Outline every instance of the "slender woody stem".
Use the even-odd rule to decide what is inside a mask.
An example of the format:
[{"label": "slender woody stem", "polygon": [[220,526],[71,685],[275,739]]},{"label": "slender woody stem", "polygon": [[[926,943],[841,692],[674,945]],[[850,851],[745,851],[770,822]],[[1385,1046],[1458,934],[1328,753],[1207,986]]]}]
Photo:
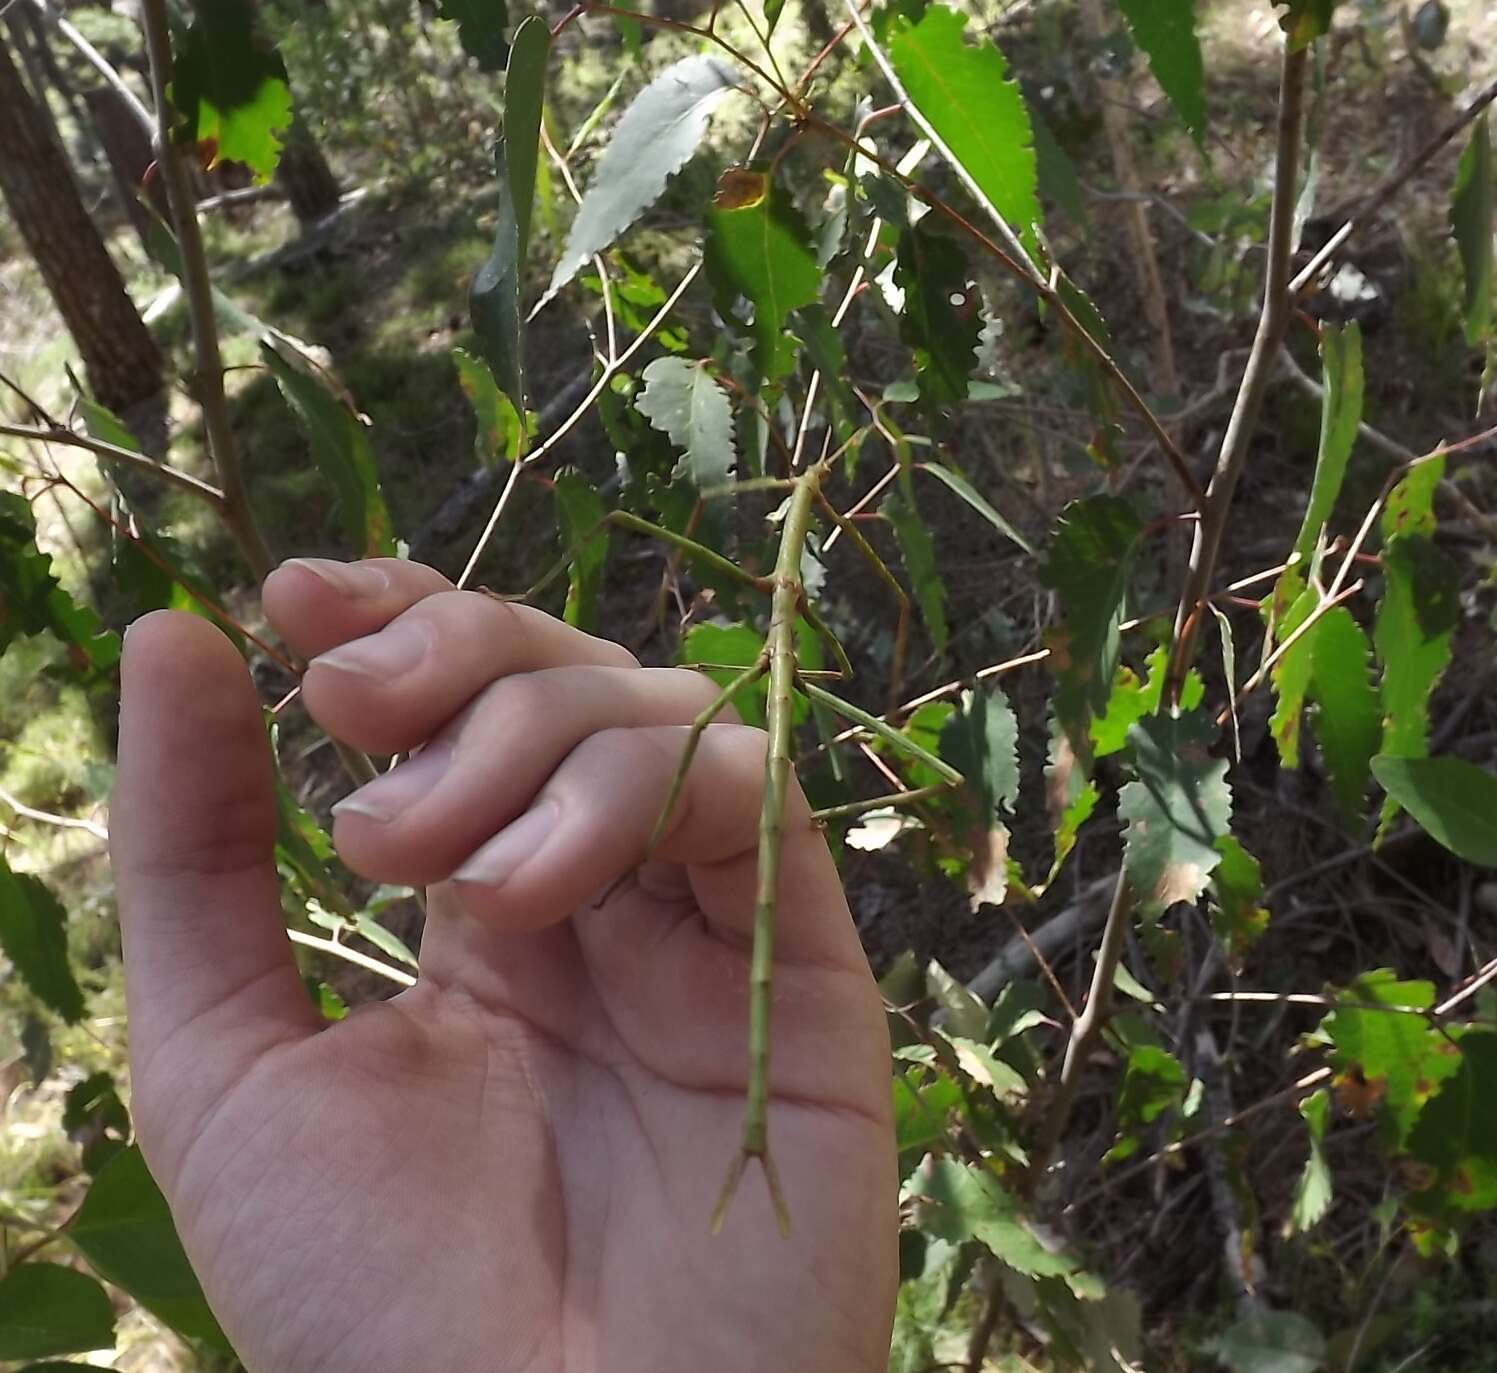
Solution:
[{"label": "slender woody stem", "polygon": [[221,517],[257,579],[263,580],[275,566],[275,560],[256,521],[250,505],[227,406],[223,379],[224,369],[219,345],[206,255],[195,210],[195,200],[179,151],[172,142],[167,91],[172,75],[172,57],[165,0],[142,0],[141,11],[150,63],[152,91],[157,111],[156,153],[183,261],[183,280],[191,317],[195,351],[194,392],[201,408],[210,451],[222,490]]},{"label": "slender woody stem", "polygon": [[158,462],[144,454],[59,427],[42,428],[0,423],[0,434],[46,443],[54,443],[86,450],[100,457],[132,467],[169,484],[174,485],[206,501],[217,510],[222,510],[223,493],[213,486],[187,474]]}]

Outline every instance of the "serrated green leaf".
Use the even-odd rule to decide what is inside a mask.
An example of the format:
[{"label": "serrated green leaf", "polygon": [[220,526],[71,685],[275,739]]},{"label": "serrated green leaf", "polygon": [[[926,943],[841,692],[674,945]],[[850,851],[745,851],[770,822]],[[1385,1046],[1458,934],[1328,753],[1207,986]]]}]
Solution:
[{"label": "serrated green leaf", "polygon": [[962,248],[950,235],[935,230],[924,220],[900,232],[893,282],[904,292],[904,307],[900,317],[900,336],[913,350],[919,398],[928,406],[938,410],[966,399],[982,327],[980,291],[971,278]]},{"label": "serrated green leaf", "polygon": [[70,1025],[81,1020],[85,1003],[68,959],[65,910],[43,883],[33,876],[14,873],[0,855],[0,948],[33,994]]},{"label": "serrated green leaf", "polygon": [[1433,507],[1434,496],[1444,476],[1446,463],[1445,455],[1422,457],[1397,483],[1386,500],[1380,522],[1380,529],[1385,542],[1401,534],[1416,534],[1433,535],[1437,527],[1437,519]]},{"label": "serrated green leaf", "polygon": [[1137,779],[1126,784],[1119,793],[1118,814],[1127,824],[1124,865],[1139,910],[1146,915],[1161,912],[1177,902],[1196,902],[1221,858],[1218,842],[1228,831],[1232,805],[1225,761],[1212,759],[1208,752],[1217,735],[1215,724],[1204,711],[1176,717],[1156,716],[1143,719],[1130,730],[1130,759]]},{"label": "serrated green leaf", "polygon": [[475,59],[482,71],[496,72],[504,68],[510,54],[508,39],[509,14],[507,0],[441,0],[437,13],[439,18],[455,22],[458,26],[460,41],[465,52]]},{"label": "serrated green leaf", "polygon": [[361,557],[394,556],[397,552],[389,515],[379,483],[377,467],[366,427],[346,402],[322,381],[286,356],[276,340],[262,342],[261,355],[307,435],[311,458],[335,490],[348,545]]},{"label": "serrated green leaf", "polygon": [[1322,1087],[1300,1103],[1299,1110],[1306,1122],[1309,1141],[1309,1155],[1304,1169],[1297,1182],[1290,1217],[1290,1227],[1293,1232],[1302,1233],[1317,1226],[1329,1209],[1333,1195],[1333,1182],[1324,1149],[1324,1139],[1331,1110],[1331,1093]]},{"label": "serrated green leaf", "polygon": [[262,183],[273,174],[281,152],[281,136],[292,124],[292,103],[285,66],[273,46],[256,32],[251,0],[204,0],[191,8],[192,21],[176,53],[174,75],[169,95],[180,121],[174,131],[177,141],[191,145],[211,140],[216,144],[214,159],[244,163]]},{"label": "serrated green leaf", "polygon": [[1001,1101],[1013,1102],[1023,1097],[1028,1093],[1028,1083],[1014,1067],[996,1056],[990,1048],[974,1040],[960,1036],[942,1035],[951,1046],[961,1071],[969,1078],[988,1089]]},{"label": "serrated green leaf", "polygon": [[1130,575],[1142,533],[1142,524],[1129,502],[1115,496],[1099,495],[1071,503],[1063,511],[1041,574],[1043,584],[1058,595],[1063,619],[1049,637],[1057,683],[1055,711],[1079,758],[1086,760],[1090,755],[1089,721],[1105,707],[1119,660],[1120,628]]},{"label": "serrated green leaf", "polygon": [[1354,321],[1342,328],[1327,324],[1322,331],[1321,348],[1324,384],[1320,439],[1311,493],[1293,551],[1303,559],[1309,559],[1336,504],[1361,421],[1364,386],[1360,326]]},{"label": "serrated green leaf", "polygon": [[925,984],[927,993],[942,1013],[945,1030],[977,1041],[985,1038],[990,1015],[989,1006],[959,979],[955,978],[939,961],[932,959],[925,968]]},{"label": "serrated green leaf", "polygon": [[661,195],[670,177],[694,154],[707,127],[710,112],[726,92],[741,80],[737,70],[717,57],[698,54],[681,60],[662,72],[634,100],[616,127],[571,227],[563,253],[541,303],[548,301],[598,252],[612,243]]},{"label": "serrated green leaf", "polygon": [[986,686],[978,691],[962,691],[956,710],[947,718],[940,736],[939,755],[965,776],[967,788],[979,803],[984,822],[994,821],[1002,814],[1011,813],[1019,795],[1018,723],[1005,693],[997,686]]},{"label": "serrated green leaf", "polygon": [[[707,675],[721,687],[726,687],[747,667],[758,661],[764,645],[763,636],[746,624],[722,625],[704,622],[690,626],[680,649],[680,662],[687,664],[712,664]],[[764,728],[767,682],[762,680],[739,693],[734,704],[744,724]]]},{"label": "serrated green leaf", "polygon": [[891,522],[922,618],[929,634],[933,650],[938,657],[944,654],[949,633],[945,610],[946,592],[937,570],[933,543],[929,530],[914,504],[892,491],[881,504],[880,513]]},{"label": "serrated green leaf", "polygon": [[1439,1192],[1429,1199],[1454,1212],[1488,1211],[1497,1205],[1497,1033],[1469,1032],[1460,1037],[1459,1066],[1423,1111],[1405,1143],[1409,1156],[1437,1173],[1433,1185],[1419,1188],[1420,1193]]},{"label": "serrated green leaf", "polygon": [[[1113,380],[1103,369],[1090,349],[1086,347],[1070,328],[1064,328],[1061,340],[1062,355],[1068,369],[1077,380],[1083,392],[1085,406],[1097,426],[1087,447],[1087,455],[1107,471],[1116,470],[1122,460],[1119,445],[1122,433],[1118,417],[1118,393]],[[1092,299],[1063,272],[1056,270],[1054,282],[1056,297],[1077,325],[1107,356],[1117,359],[1118,352],[1103,318]]]},{"label": "serrated green leaf", "polygon": [[1195,26],[1195,0],[1118,0],[1136,45],[1146,54],[1155,77],[1199,146],[1204,144],[1206,114],[1203,61]]},{"label": "serrated green leaf", "polygon": [[608,511],[601,498],[586,478],[574,469],[568,468],[558,472],[555,481],[558,520],[563,543],[570,560],[570,584],[564,612],[565,622],[591,632],[597,625],[597,605],[607,559],[610,529],[603,521]]},{"label": "serrated green leaf", "polygon": [[962,1105],[962,1089],[955,1079],[943,1072],[934,1072],[926,1083],[918,1080],[921,1074],[916,1070],[897,1074],[893,1079],[893,1095],[896,1151],[902,1157],[911,1151],[925,1148],[944,1138],[950,1113]]},{"label": "serrated green leaf", "polygon": [[677,474],[686,476],[699,492],[728,484],[737,461],[732,412],[726,393],[708,370],[707,361],[689,361],[675,357],[663,357],[653,360],[641,373],[645,385],[634,404],[656,430],[666,433],[686,455]]},{"label": "serrated green leaf", "polygon": [[[767,172],[734,168],[720,179],[716,196],[707,211],[704,262],[720,314],[747,329],[756,340],[755,359],[761,375],[770,382],[783,376],[794,363],[793,349],[785,344],[783,328],[791,311],[816,302],[823,277],[812,250],[810,232],[790,198],[773,185]],[[752,324],[743,326],[739,298],[752,305]]]},{"label": "serrated green leaf", "polygon": [[1344,815],[1359,815],[1369,779],[1370,761],[1379,748],[1382,731],[1381,708],[1370,678],[1370,647],[1365,633],[1343,605],[1327,611],[1309,637],[1313,640],[1309,693],[1316,707],[1311,719],[1334,793]]},{"label": "serrated green leaf", "polygon": [[1002,534],[1032,556],[1035,551],[1031,544],[1023,537],[959,471],[947,464],[935,462],[915,464],[916,470],[925,472],[934,477],[954,493]]},{"label": "serrated green leaf", "polygon": [[114,1344],[114,1314],[108,1295],[98,1281],[86,1274],[53,1263],[30,1262],[17,1265],[0,1282],[0,1360],[21,1360],[107,1348]]},{"label": "serrated green leaf", "polygon": [[[1314,644],[1320,628],[1319,623],[1305,632],[1288,647],[1271,670],[1271,680],[1276,700],[1276,708],[1270,720],[1270,731],[1276,743],[1283,767],[1293,769],[1299,766],[1302,716],[1314,665]],[[1298,594],[1278,626],[1278,640],[1283,643],[1308,620],[1318,606],[1320,598],[1315,589],[1305,589]],[[1299,585],[1298,578],[1292,578],[1292,585]]]},{"label": "serrated green leaf", "polygon": [[148,1311],[183,1336],[203,1341],[224,1354],[233,1352],[205,1300],[180,1243],[166,1201],[151,1176],[137,1146],[118,1154],[97,1176],[67,1232],[100,1277],[126,1291]]},{"label": "serrated green leaf", "polygon": [[1246,955],[1266,931],[1271,916],[1263,904],[1263,893],[1260,864],[1232,835],[1223,835],[1215,843],[1221,860],[1212,875],[1213,904],[1212,919],[1213,927],[1233,966],[1240,966]]},{"label": "serrated green leaf", "polygon": [[965,1164],[954,1159],[927,1157],[906,1187],[906,1196],[918,1202],[921,1228],[955,1244],[975,1239],[986,1247],[996,1259],[1019,1272],[1030,1275],[1063,1277],[1075,1272],[1076,1264],[1064,1255],[1048,1251],[1025,1222],[1016,1199],[1006,1191],[996,1176],[982,1166]]},{"label": "serrated green leaf", "polygon": [[1033,137],[1028,112],[1017,84],[1010,79],[1004,55],[986,38],[970,45],[963,40],[966,17],[940,4],[930,4],[915,25],[900,15],[887,45],[891,62],[910,99],[1033,257],[1038,252],[1035,226],[1041,222]]},{"label": "serrated green leaf", "polygon": [[[1179,1107],[1183,1101],[1186,1082],[1184,1069],[1176,1057],[1161,1046],[1138,1044],[1130,1048],[1117,1102],[1119,1139],[1104,1158],[1105,1162],[1116,1163],[1136,1152],[1139,1131],[1159,1118],[1165,1111]],[[1152,1000],[1145,991],[1144,999]]]},{"label": "serrated green leaf", "polygon": [[1323,1333],[1307,1318],[1291,1311],[1257,1310],[1239,1319],[1227,1332],[1211,1343],[1211,1349],[1232,1373],[1316,1373],[1324,1366],[1326,1343]]},{"label": "serrated green leaf", "polygon": [[1460,1068],[1460,1055],[1455,1045],[1430,1025],[1423,1014],[1435,1003],[1434,985],[1424,981],[1400,981],[1390,969],[1380,969],[1359,976],[1337,997],[1338,1008],[1324,1018],[1319,1031],[1331,1042],[1331,1065],[1340,1073],[1358,1073],[1365,1082],[1371,1101],[1380,1106],[1389,1143],[1396,1147],[1402,1144],[1430,1097]]},{"label": "serrated green leaf", "polygon": [[524,453],[526,435],[522,421],[509,397],[498,388],[488,363],[459,348],[454,348],[452,354],[460,385],[474,412],[476,423],[474,449],[479,462],[486,467],[494,466],[500,459],[513,463]]},{"label": "serrated green leaf", "polygon": [[[1146,680],[1140,683],[1136,674],[1126,666],[1119,667],[1103,714],[1091,722],[1090,735],[1095,757],[1100,758],[1120,752],[1126,745],[1130,728],[1145,716],[1157,713],[1161,704],[1165,679],[1168,671],[1169,649],[1160,645],[1148,655]],[[1190,712],[1200,705],[1204,696],[1204,683],[1198,672],[1190,668],[1181,689],[1180,708]]]},{"label": "serrated green leaf", "polygon": [[35,525],[28,502],[15,492],[0,491],[0,654],[18,637],[49,631],[65,646],[71,667],[87,679],[111,670],[119,660],[121,646],[119,636],[105,630],[92,608],[74,601],[53,575],[51,557],[38,549],[35,540]]},{"label": "serrated green leaf", "polygon": [[1492,316],[1494,188],[1489,116],[1484,111],[1474,124],[1470,138],[1460,160],[1451,202],[1450,221],[1462,262],[1464,278],[1464,304],[1466,339],[1474,347],[1488,339]]},{"label": "serrated green leaf", "polygon": [[1437,841],[1466,861],[1497,868],[1497,777],[1463,760],[1449,757],[1427,758],[1381,756],[1372,760],[1372,770],[1381,786]]},{"label": "serrated green leaf", "polygon": [[1094,811],[1100,799],[1100,792],[1096,783],[1088,777],[1068,737],[1052,713],[1045,771],[1047,808],[1054,831],[1054,854],[1046,885],[1052,884],[1075,845],[1081,827]]}]

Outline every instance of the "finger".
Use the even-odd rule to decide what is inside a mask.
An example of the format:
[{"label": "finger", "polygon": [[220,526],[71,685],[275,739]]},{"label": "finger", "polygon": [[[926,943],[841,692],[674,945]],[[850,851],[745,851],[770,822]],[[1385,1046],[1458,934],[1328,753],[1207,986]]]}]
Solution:
[{"label": "finger", "polygon": [[321,1023],[299,979],[282,919],[273,854],[276,819],[268,745],[258,702],[245,666],[227,639],[209,623],[189,613],[158,612],[135,622],[128,635],[122,665],[122,698],[117,780],[111,806],[111,854],[119,901],[137,1102],[150,1103],[164,1090],[174,1093],[173,1120],[192,1123],[193,1111],[180,1109],[175,1094],[210,1103],[259,1055],[275,1045],[315,1031]]},{"label": "finger", "polygon": [[302,681],[306,708],[329,733],[360,748],[379,753],[405,752],[425,741],[497,678],[574,665],[635,669],[637,662],[625,648],[582,632],[541,611],[469,592],[447,591],[425,597],[376,632],[341,645],[313,659]]},{"label": "finger", "polygon": [[[671,727],[609,728],[588,737],[564,760],[526,810],[474,852],[452,878],[458,900],[469,915],[506,931],[532,930],[555,923],[592,902],[645,860],[650,839],[675,780],[689,730]],[[753,933],[758,843],[767,735],[745,726],[718,724],[704,730],[655,856],[686,866],[698,907],[716,931],[745,948]],[[794,778],[786,790],[778,892],[793,893],[797,920],[781,923],[779,952],[788,959],[856,966],[861,958],[834,863]]]},{"label": "finger", "polygon": [[291,559],[269,574],[262,589],[263,607],[272,627],[297,654],[307,659],[349,640],[373,633],[422,598],[453,588],[449,580],[428,566],[395,558],[370,559],[346,563],[329,559]]},{"label": "finger", "polygon": [[336,805],[334,838],[344,862],[362,875],[383,882],[420,885],[444,881],[479,845],[522,813],[559,765],[590,735],[612,728],[686,724],[711,705],[719,693],[709,678],[677,669],[644,669],[587,665],[519,673],[493,682],[459,723],[405,762]]}]

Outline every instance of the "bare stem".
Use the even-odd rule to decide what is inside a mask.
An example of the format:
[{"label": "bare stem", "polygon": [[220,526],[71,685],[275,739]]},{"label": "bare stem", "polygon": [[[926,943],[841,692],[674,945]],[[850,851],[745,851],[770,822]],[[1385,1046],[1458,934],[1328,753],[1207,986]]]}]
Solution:
[{"label": "bare stem", "polygon": [[276,562],[254,517],[248,497],[224,391],[224,372],[213,306],[212,287],[192,191],[180,153],[172,141],[167,89],[172,77],[172,56],[165,0],[142,0],[141,11],[150,63],[153,98],[157,110],[156,153],[182,257],[184,287],[190,311],[195,350],[194,393],[201,407],[209,450],[222,488],[221,517],[257,579],[264,580]]},{"label": "bare stem", "polygon": [[93,438],[62,427],[31,427],[0,422],[0,433],[37,442],[51,443],[83,449],[103,458],[126,465],[188,492],[204,500],[221,512],[223,507],[223,493],[210,484],[154,460],[147,455]]}]

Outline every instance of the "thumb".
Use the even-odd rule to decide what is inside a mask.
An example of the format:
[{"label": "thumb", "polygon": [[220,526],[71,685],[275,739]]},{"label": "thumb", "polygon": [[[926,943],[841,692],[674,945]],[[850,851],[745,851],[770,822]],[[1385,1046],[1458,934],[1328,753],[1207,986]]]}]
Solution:
[{"label": "thumb", "polygon": [[[277,825],[270,756],[258,701],[244,664],[229,641],[210,623],[186,613],[157,612],[133,624],[124,649],[117,781],[111,803],[111,854],[120,912],[137,1113],[143,1132],[170,1152],[178,1126],[188,1133],[260,1055],[277,1044],[314,1032],[321,1023],[300,982],[281,912],[273,853]],[[170,1102],[170,1121],[151,1119],[160,1102]]]}]

